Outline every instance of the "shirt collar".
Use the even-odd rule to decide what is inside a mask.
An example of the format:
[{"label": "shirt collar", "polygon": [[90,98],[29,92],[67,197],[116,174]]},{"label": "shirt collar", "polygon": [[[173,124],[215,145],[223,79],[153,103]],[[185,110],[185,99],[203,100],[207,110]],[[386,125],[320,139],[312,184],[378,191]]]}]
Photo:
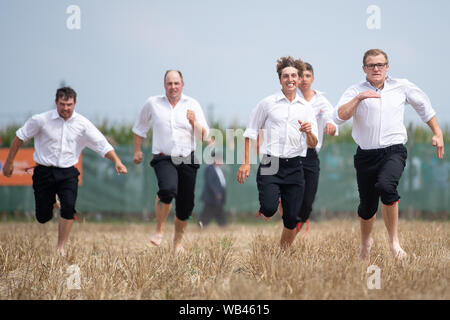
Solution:
[{"label": "shirt collar", "polygon": [[56,119],[60,117],[56,109],[54,109],[51,114],[51,118],[52,120]]},{"label": "shirt collar", "polygon": [[311,100],[309,102],[305,99],[303,94],[299,88],[297,91],[297,95],[303,100],[302,102],[310,103],[312,102],[319,97],[325,93],[318,90],[314,89],[315,94]]},{"label": "shirt collar", "polygon": [[[386,76],[383,89],[384,89],[388,86],[392,85],[392,84],[394,80],[388,75],[386,75]],[[372,84],[367,80],[367,76],[366,78],[366,80],[367,81],[363,82],[363,85],[368,87],[373,88]]]},{"label": "shirt collar", "polygon": [[[54,109],[51,114],[51,116],[50,114],[52,120],[54,120],[60,118],[62,119],[56,109]],[[77,115],[77,114],[74,110],[71,117],[71,118],[67,119],[69,120],[73,119],[78,116]]]},{"label": "shirt collar", "polygon": [[[281,89],[276,95],[275,100],[276,98],[276,102],[280,101],[280,100],[284,99],[289,102],[289,101],[286,97],[282,91]],[[294,103],[298,102],[303,103],[301,93],[299,94],[298,90],[297,89],[296,96],[292,102],[289,103]]]},{"label": "shirt collar", "polygon": [[[179,102],[182,101],[184,101],[188,99],[187,96],[182,93],[180,98]],[[163,94],[162,96],[165,100],[169,101],[169,100],[166,94]]]}]

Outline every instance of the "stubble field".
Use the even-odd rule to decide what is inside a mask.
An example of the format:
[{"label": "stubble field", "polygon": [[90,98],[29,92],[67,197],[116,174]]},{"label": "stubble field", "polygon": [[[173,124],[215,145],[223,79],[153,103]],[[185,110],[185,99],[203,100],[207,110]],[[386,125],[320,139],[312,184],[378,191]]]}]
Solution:
[{"label": "stubble field", "polygon": [[[184,254],[174,255],[172,251],[173,224],[168,224],[162,247],[156,248],[149,243],[149,238],[155,228],[154,224],[74,223],[67,247],[67,256],[62,258],[56,254],[57,220],[46,224],[9,222],[0,224],[0,299],[182,299],[236,300],[361,299],[450,299],[449,281],[450,277],[450,222],[400,221],[400,241],[410,257],[401,261],[395,260],[390,255],[386,231],[381,218],[375,224],[374,243],[369,264],[358,260],[359,242],[359,222],[356,218],[348,220],[332,220],[321,222],[313,222],[305,238],[297,237],[291,249],[280,251],[279,240],[282,226],[280,221],[254,225],[232,224],[222,229],[214,225],[202,230],[193,223],[188,225],[184,243],[187,250]],[[367,272],[370,265],[378,267],[380,289],[373,288],[375,272]]]}]

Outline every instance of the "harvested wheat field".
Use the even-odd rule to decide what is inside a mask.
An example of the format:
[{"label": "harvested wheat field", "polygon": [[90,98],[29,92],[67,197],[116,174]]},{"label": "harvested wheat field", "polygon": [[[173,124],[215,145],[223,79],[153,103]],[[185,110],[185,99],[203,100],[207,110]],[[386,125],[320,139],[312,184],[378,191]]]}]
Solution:
[{"label": "harvested wheat field", "polygon": [[[186,253],[173,255],[171,244],[174,226],[169,223],[162,246],[158,248],[150,245],[149,238],[155,227],[151,224],[74,223],[67,248],[67,256],[63,258],[56,255],[57,224],[55,220],[48,224],[7,222],[0,225],[0,299],[209,299],[291,300],[304,299],[450,299],[449,281],[450,277],[450,222],[400,221],[400,240],[409,257],[399,262],[390,256],[386,230],[380,218],[375,225],[373,246],[370,263],[364,264],[358,260],[359,240],[359,220],[334,220],[312,223],[306,237],[296,239],[292,249],[281,251],[278,244],[281,228],[281,221],[255,225],[232,224],[224,228],[212,226],[202,230],[193,223],[188,225],[185,241]],[[379,268],[379,289],[373,287],[372,269],[367,273],[369,264]]]}]

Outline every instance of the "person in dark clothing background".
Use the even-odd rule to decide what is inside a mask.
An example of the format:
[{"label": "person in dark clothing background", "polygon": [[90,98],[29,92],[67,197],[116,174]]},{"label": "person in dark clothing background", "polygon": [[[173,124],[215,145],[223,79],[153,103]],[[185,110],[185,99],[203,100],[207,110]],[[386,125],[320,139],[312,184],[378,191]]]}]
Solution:
[{"label": "person in dark clothing background", "polygon": [[213,164],[206,167],[204,177],[204,187],[201,199],[204,203],[204,208],[200,215],[198,224],[202,228],[210,223],[214,218],[219,226],[225,226],[227,222],[226,219],[226,214],[224,210],[226,191],[226,181],[223,173],[221,167],[223,163],[222,156],[220,153],[213,154],[214,160]]}]

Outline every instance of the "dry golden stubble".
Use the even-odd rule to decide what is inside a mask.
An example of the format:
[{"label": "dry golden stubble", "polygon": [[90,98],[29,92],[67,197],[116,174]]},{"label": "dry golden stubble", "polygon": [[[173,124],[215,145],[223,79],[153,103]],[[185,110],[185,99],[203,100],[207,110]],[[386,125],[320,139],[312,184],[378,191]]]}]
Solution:
[{"label": "dry golden stubble", "polygon": [[[172,246],[173,226],[169,224],[162,245],[158,248],[149,244],[149,238],[155,228],[153,224],[120,224],[76,223],[72,229],[67,248],[67,257],[61,258],[56,254],[57,222],[41,225],[34,223],[0,223],[0,299],[449,299],[450,223],[400,220],[400,242],[409,256],[400,262],[390,255],[386,229],[381,219],[375,223],[373,236],[374,240],[370,261],[364,264],[358,260],[359,242],[359,220],[334,220],[311,223],[310,230],[305,238],[297,237],[292,247],[284,251],[280,249],[281,222],[262,225],[231,225],[225,228],[220,228],[214,225],[202,230],[190,223],[185,234],[184,245],[187,250],[184,254],[174,255]],[[371,274],[366,271],[369,264],[380,268],[381,289],[370,289],[367,283]],[[71,289],[67,280],[75,274],[68,273],[70,265],[78,267],[80,289]]]}]

